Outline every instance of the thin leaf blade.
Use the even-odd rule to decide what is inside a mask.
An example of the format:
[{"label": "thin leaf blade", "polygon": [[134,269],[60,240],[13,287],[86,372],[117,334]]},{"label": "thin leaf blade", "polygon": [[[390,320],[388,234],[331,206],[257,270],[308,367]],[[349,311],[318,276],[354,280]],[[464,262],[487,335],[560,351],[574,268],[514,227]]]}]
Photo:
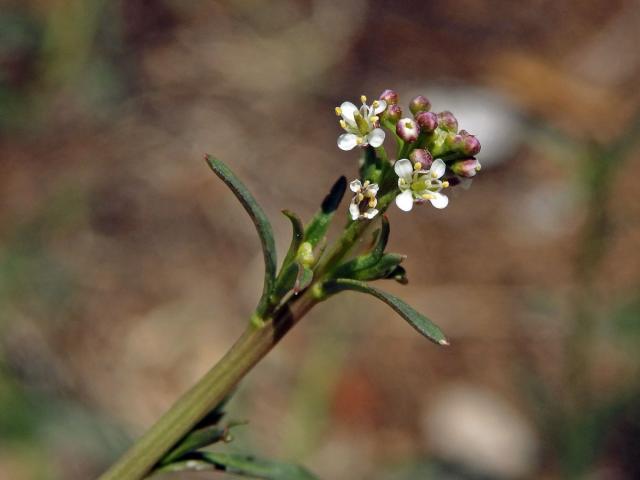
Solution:
[{"label": "thin leaf blade", "polygon": [[377,289],[364,282],[350,279],[337,279],[328,281],[324,284],[325,290],[329,293],[335,293],[348,290],[369,294],[377,298],[387,304],[402,317],[416,330],[424,336],[435,343],[441,345],[450,345],[440,328],[423,315],[418,312],[412,307],[402,300],[386,292]]},{"label": "thin leaf blade", "polygon": [[282,270],[295,259],[299,249],[304,239],[304,226],[298,215],[291,211],[287,210],[283,210],[282,212],[290,221],[292,225],[292,239],[287,253],[283,261]]},{"label": "thin leaf blade", "polygon": [[318,478],[303,467],[298,465],[283,463],[254,457],[248,455],[213,452],[201,452],[201,459],[216,466],[217,468],[233,474],[245,477],[256,478],[267,480],[318,480]]},{"label": "thin leaf blade", "polygon": [[264,284],[262,296],[257,307],[257,312],[262,315],[268,304],[269,295],[273,287],[276,275],[277,263],[275,244],[272,227],[265,213],[245,186],[233,173],[225,163],[207,154],[205,158],[209,166],[214,172],[231,190],[236,196],[251,218],[259,235],[261,241],[265,266]]}]

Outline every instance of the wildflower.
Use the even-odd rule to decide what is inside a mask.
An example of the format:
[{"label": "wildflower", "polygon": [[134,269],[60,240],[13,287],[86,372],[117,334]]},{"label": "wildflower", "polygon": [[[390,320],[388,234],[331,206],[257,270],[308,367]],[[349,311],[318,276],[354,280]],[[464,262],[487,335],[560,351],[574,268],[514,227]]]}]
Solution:
[{"label": "wildflower", "polygon": [[446,164],[440,159],[435,160],[428,170],[423,169],[419,162],[414,165],[407,159],[400,159],[394,164],[394,169],[399,178],[398,185],[400,191],[395,200],[398,207],[404,211],[410,211],[413,207],[413,203],[422,203],[429,200],[434,207],[440,209],[445,208],[448,204],[448,197],[440,193],[442,189],[448,186],[448,182],[441,180],[446,170]]},{"label": "wildflower", "polygon": [[355,180],[350,183],[350,188],[355,194],[350,204],[349,209],[352,220],[363,219],[361,218],[371,219],[375,217],[378,213],[376,196],[380,186],[376,184],[372,184],[367,180],[362,184],[359,180]]},{"label": "wildflower", "polygon": [[362,105],[359,110],[352,102],[345,102],[335,109],[337,115],[341,117],[340,124],[343,129],[347,132],[338,137],[338,147],[343,150],[350,150],[359,145],[362,146],[370,145],[373,147],[378,147],[382,145],[385,137],[385,132],[379,126],[379,114],[383,112],[388,104],[383,100],[374,100],[370,106],[366,104],[366,96],[361,96]]},{"label": "wildflower", "polygon": [[414,119],[408,117],[399,120],[396,125],[396,132],[399,137],[406,142],[414,142],[418,137],[420,133],[420,129],[418,125]]}]

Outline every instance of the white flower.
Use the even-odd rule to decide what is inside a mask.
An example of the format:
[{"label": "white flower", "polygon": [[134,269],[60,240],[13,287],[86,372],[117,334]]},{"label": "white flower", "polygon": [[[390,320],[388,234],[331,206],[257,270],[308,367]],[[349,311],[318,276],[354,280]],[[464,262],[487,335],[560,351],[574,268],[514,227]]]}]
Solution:
[{"label": "white flower", "polygon": [[355,180],[350,183],[350,188],[355,194],[349,206],[349,210],[352,220],[363,219],[361,218],[372,219],[380,212],[375,208],[377,204],[376,196],[379,189],[378,184],[372,184],[367,180],[362,184],[359,180]]},{"label": "white flower", "polygon": [[445,208],[448,204],[448,197],[439,192],[443,189],[448,186],[448,182],[440,180],[445,173],[446,165],[441,159],[436,159],[428,170],[422,170],[420,164],[412,165],[408,159],[402,159],[395,162],[394,169],[399,178],[398,185],[401,193],[397,195],[395,200],[398,207],[404,211],[410,211],[413,207],[413,203],[423,203],[428,199],[434,207],[440,209]]},{"label": "white flower", "polygon": [[385,137],[385,132],[379,126],[379,119],[378,115],[385,110],[387,105],[384,100],[374,100],[370,106],[366,104],[366,96],[361,96],[362,105],[359,110],[352,102],[343,102],[340,107],[336,107],[336,114],[341,117],[340,124],[343,129],[347,132],[339,136],[337,143],[339,148],[343,150],[350,150],[359,145],[362,146],[370,145],[373,147],[378,147],[382,145]]}]

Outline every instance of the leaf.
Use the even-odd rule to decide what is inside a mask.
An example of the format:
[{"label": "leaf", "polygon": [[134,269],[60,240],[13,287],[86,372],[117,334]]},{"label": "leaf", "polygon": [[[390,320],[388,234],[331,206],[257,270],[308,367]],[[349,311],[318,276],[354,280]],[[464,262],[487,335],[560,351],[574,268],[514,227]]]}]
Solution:
[{"label": "leaf", "polygon": [[334,183],[329,194],[326,196],[321,205],[321,209],[317,212],[306,227],[304,239],[314,247],[325,235],[331,220],[343,197],[346,190],[347,184],[346,177],[342,176]]},{"label": "leaf", "polygon": [[160,471],[204,470],[214,469],[244,477],[266,480],[318,480],[318,478],[303,467],[254,457],[248,455],[211,452],[199,452],[190,459],[163,467]]},{"label": "leaf", "polygon": [[270,299],[272,303],[276,303],[287,293],[293,289],[299,276],[299,270],[303,267],[297,262],[292,262],[280,274],[276,282]]},{"label": "leaf", "polygon": [[405,255],[390,253],[382,256],[374,266],[354,272],[352,278],[358,280],[368,281],[387,278],[392,274],[406,257]]},{"label": "leaf", "polygon": [[270,223],[264,212],[247,189],[225,164],[209,155],[206,155],[205,158],[209,166],[219,178],[223,180],[236,196],[243,206],[251,218],[258,232],[262,246],[265,266],[265,270],[263,292],[256,311],[261,316],[266,309],[268,304],[269,295],[273,287],[275,280],[277,264],[275,244],[272,228]]},{"label": "leaf", "polygon": [[173,449],[160,461],[160,465],[166,465],[177,461],[185,455],[196,450],[218,442],[222,440],[227,442],[229,428],[222,428],[215,426],[210,426],[204,428],[192,431]]},{"label": "leaf", "polygon": [[294,212],[287,210],[283,210],[282,213],[291,221],[293,232],[292,239],[287,253],[283,261],[282,268],[283,269],[295,259],[301,244],[304,239],[304,227],[301,220]]},{"label": "leaf", "polygon": [[388,241],[390,232],[388,219],[383,215],[381,218],[381,226],[374,245],[370,252],[364,255],[359,256],[345,263],[337,268],[334,274],[335,277],[340,277],[355,278],[355,272],[373,267],[379,262],[382,257]]},{"label": "leaf", "polygon": [[303,266],[303,265],[299,264],[298,276],[295,283],[293,291],[297,295],[301,291],[307,288],[311,283],[313,279],[313,275],[314,275],[312,270]]},{"label": "leaf", "polygon": [[331,294],[342,291],[351,290],[369,294],[383,301],[393,309],[401,316],[415,329],[427,338],[440,345],[447,345],[449,344],[439,327],[402,300],[388,293],[379,290],[361,281],[346,279],[337,279],[328,281],[324,285],[325,291]]}]

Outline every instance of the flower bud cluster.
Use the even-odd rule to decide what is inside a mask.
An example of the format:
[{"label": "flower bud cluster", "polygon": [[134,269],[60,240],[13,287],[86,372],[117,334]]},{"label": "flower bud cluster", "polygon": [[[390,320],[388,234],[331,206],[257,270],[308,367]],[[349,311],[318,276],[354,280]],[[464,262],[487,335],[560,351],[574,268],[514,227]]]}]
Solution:
[{"label": "flower bud cluster", "polygon": [[[362,180],[353,180],[351,187],[355,195],[350,206],[352,220],[373,218],[378,212],[377,202],[378,184],[382,187],[380,195],[392,194],[396,196],[396,203],[401,210],[408,211],[416,204],[430,203],[437,208],[445,208],[449,201],[442,191],[450,186],[460,184],[464,180],[474,176],[481,168],[476,156],[482,147],[476,137],[465,130],[460,130],[458,120],[451,111],[432,112],[431,103],[425,95],[419,95],[410,100],[408,111],[403,111],[398,94],[392,90],[385,90],[371,105],[367,104],[365,96],[361,97],[362,105],[360,109],[347,101],[335,110],[340,118],[340,124],[345,131],[338,140],[338,146],[345,151],[357,146],[365,147],[361,170]],[[384,129],[396,136],[398,149],[394,157],[389,160],[384,146],[385,134]],[[394,168],[384,167],[385,162]],[[398,187],[389,189],[396,182]]]}]

